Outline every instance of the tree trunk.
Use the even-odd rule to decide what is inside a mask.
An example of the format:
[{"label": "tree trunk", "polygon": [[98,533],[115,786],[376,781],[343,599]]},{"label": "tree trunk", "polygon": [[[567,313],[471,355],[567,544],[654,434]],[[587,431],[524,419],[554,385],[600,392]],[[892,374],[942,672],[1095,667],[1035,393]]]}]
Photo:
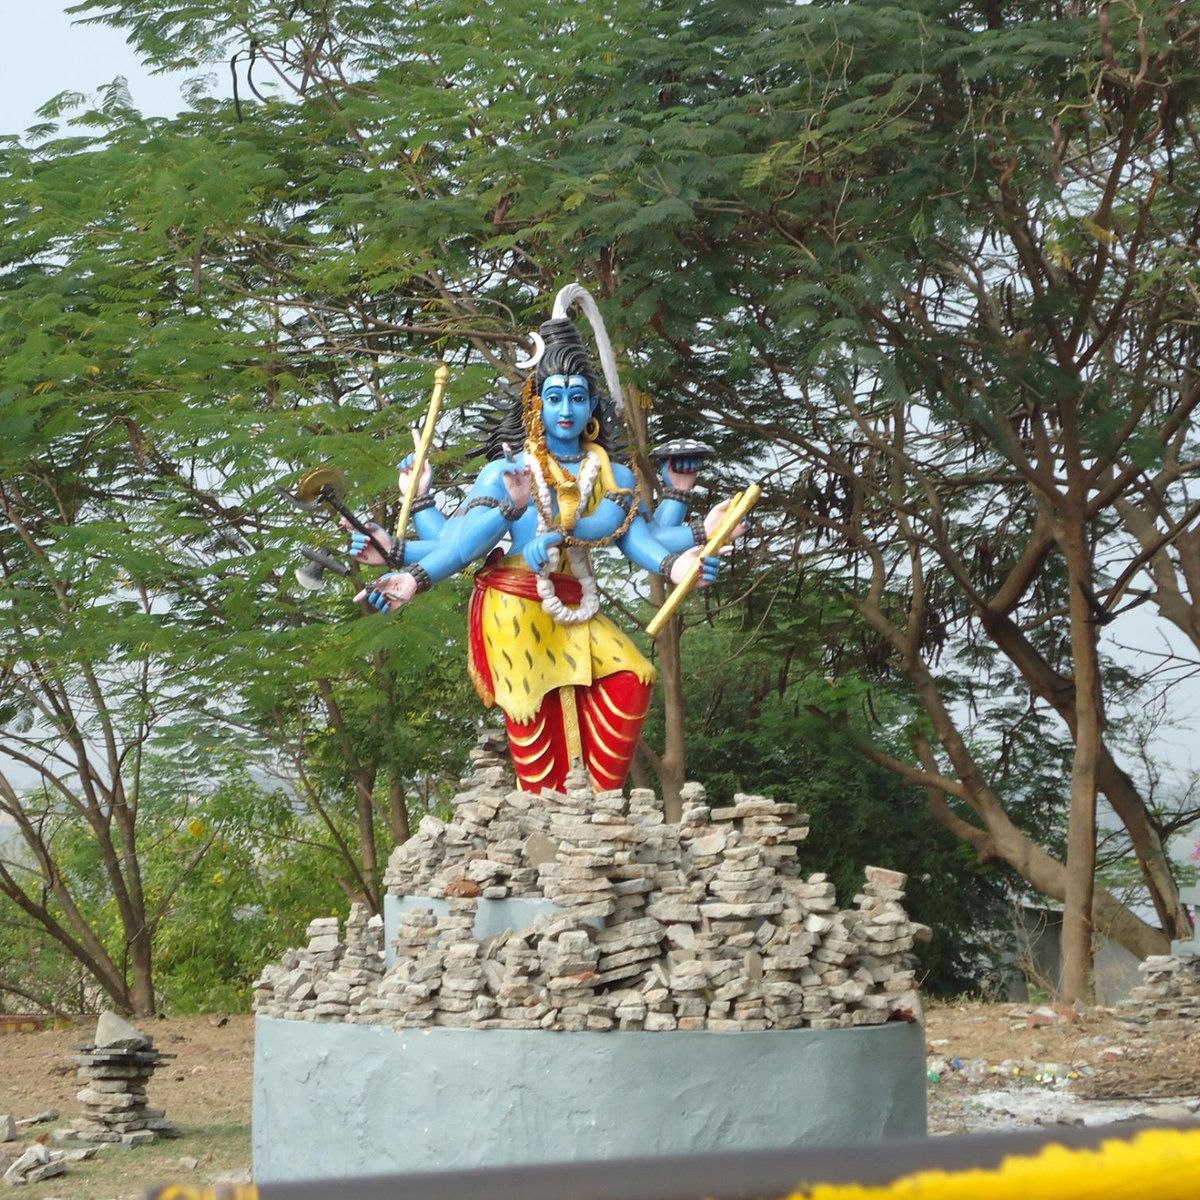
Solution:
[{"label": "tree trunk", "polygon": [[389,777],[390,827],[394,841],[397,846],[401,845],[411,837],[411,825],[407,808],[405,790],[401,781],[394,773]]},{"label": "tree trunk", "polygon": [[374,802],[373,797],[374,771],[359,771],[355,776],[355,795],[363,879],[366,893],[364,899],[374,915],[382,911],[380,896],[380,878],[374,821]]},{"label": "tree trunk", "polygon": [[1092,963],[1093,912],[1092,903],[1096,865],[1096,823],[1097,761],[1103,724],[1100,679],[1095,626],[1085,590],[1092,577],[1090,558],[1080,512],[1071,512],[1059,541],[1068,570],[1070,635],[1074,673],[1074,703],[1077,721],[1071,779],[1062,943],[1063,966],[1061,988],[1063,1000],[1090,1003],[1093,996]]},{"label": "tree trunk", "polygon": [[[658,777],[666,821],[677,822],[682,815],[681,790],[686,779],[685,704],[679,643],[681,626],[677,615],[669,622],[656,641],[658,653],[657,668],[664,701],[664,743],[661,754],[656,754],[643,742],[641,746],[645,760],[651,763]],[[634,389],[630,390],[625,415],[633,446],[642,450],[634,465],[644,494],[648,495],[658,480],[647,457],[648,435],[647,409]],[[668,593],[667,583],[652,574],[650,581],[650,599],[656,610],[663,604]]]},{"label": "tree trunk", "polygon": [[363,898],[374,915],[382,911],[379,889],[378,858],[375,838],[373,793],[375,781],[375,772],[361,763],[352,740],[348,733],[330,679],[318,680],[318,690],[324,703],[331,727],[336,735],[354,784],[361,867],[360,877],[363,885]]},{"label": "tree trunk", "polygon": [[665,819],[669,822],[678,822],[682,815],[681,790],[686,778],[685,733],[685,703],[680,652],[680,619],[675,615],[658,638],[660,685],[663,689],[664,705],[664,747],[658,763],[658,773],[661,786]]},{"label": "tree trunk", "polygon": [[[1190,937],[1191,924],[1185,907],[1179,899],[1177,884],[1160,837],[1141,796],[1128,776],[1115,761],[1102,738],[1097,746],[1096,785],[1125,827],[1163,929],[1170,938]],[[1033,693],[1053,707],[1075,738],[1078,726],[1075,690],[1071,680],[1059,674],[1029,642],[1008,614],[985,608],[981,614],[988,635],[1018,669]]]},{"label": "tree trunk", "polygon": [[132,978],[129,989],[129,1002],[134,1016],[145,1018],[155,1016],[156,1004],[152,970],[152,939],[149,931],[143,926],[131,939],[128,946],[130,971]]}]

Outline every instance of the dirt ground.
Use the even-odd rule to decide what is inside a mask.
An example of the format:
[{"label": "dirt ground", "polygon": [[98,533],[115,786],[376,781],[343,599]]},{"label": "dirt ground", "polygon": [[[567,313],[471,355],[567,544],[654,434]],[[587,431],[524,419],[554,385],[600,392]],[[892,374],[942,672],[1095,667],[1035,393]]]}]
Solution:
[{"label": "dirt ground", "polygon": [[931,1005],[926,1015],[929,1129],[933,1134],[951,1134],[1060,1124],[1089,1125],[1128,1121],[1193,1119],[1200,1110],[1200,1024],[1189,1026],[1170,1021],[1134,1025],[1120,1019],[1113,1010],[1097,1009],[1081,1015],[1070,1009],[992,1004]]},{"label": "dirt ground", "polygon": [[[246,1182],[250,1175],[250,1122],[253,1057],[253,1017],[202,1016],[138,1022],[139,1030],[153,1037],[156,1050],[176,1057],[160,1064],[146,1087],[150,1106],[164,1109],[183,1136],[132,1149],[102,1148],[91,1160],[68,1163],[66,1174],[29,1186],[29,1200],[107,1200],[140,1197],[154,1187],[178,1181],[196,1186],[217,1182]],[[76,1095],[81,1086],[70,1058],[76,1048],[93,1040],[95,1017],[82,1023],[33,1033],[8,1033],[0,1036],[0,1117],[9,1112],[18,1122],[57,1109],[58,1117],[20,1129],[22,1141],[0,1145],[0,1158],[47,1134],[51,1147],[69,1150],[76,1144],[55,1142],[53,1134],[83,1112]]]},{"label": "dirt ground", "polygon": [[[1082,1016],[1063,1010],[965,1003],[931,1005],[926,1017],[929,1123],[932,1134],[951,1134],[1041,1125],[1187,1119],[1200,1111],[1200,1028],[1182,1029],[1172,1025],[1130,1027],[1104,1009]],[[158,1049],[176,1057],[160,1066],[147,1088],[151,1105],[165,1110],[184,1136],[131,1150],[104,1148],[91,1160],[68,1163],[68,1174],[32,1185],[30,1200],[106,1200],[142,1196],[148,1189],[177,1181],[198,1186],[249,1179],[253,1018],[203,1016],[144,1022]],[[21,1141],[0,1146],[0,1160],[42,1135],[49,1138],[81,1112],[71,1052],[94,1034],[94,1020],[82,1024],[43,1031],[0,1034],[0,1112],[21,1121],[55,1109],[59,1116],[20,1129]]]}]

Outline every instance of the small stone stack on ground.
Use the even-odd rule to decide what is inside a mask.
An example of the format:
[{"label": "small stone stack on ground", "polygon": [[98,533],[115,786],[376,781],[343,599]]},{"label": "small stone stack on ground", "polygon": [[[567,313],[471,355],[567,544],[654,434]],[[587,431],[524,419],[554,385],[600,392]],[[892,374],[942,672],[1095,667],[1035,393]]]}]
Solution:
[{"label": "small stone stack on ground", "polygon": [[133,1146],[149,1143],[161,1137],[177,1137],[178,1131],[163,1110],[148,1108],[146,1085],[159,1063],[175,1057],[155,1050],[151,1039],[110,1011],[100,1015],[93,1045],[81,1047],[75,1060],[78,1064],[77,1076],[85,1085],[77,1096],[84,1109],[84,1115],[72,1121],[70,1129],[57,1132],[60,1140],[123,1144]]},{"label": "small stone stack on ground", "polygon": [[[828,875],[802,872],[800,847],[808,833],[808,815],[762,795],[735,794],[729,804],[712,806],[700,783],[683,786],[681,820],[667,823],[653,791],[594,792],[582,770],[571,771],[562,791],[530,795],[514,790],[499,738],[478,748],[447,821],[427,815],[415,836],[392,853],[385,881],[389,893],[416,902],[399,915],[394,965],[381,975],[357,962],[353,988],[345,978],[345,959],[361,941],[362,914],[352,917],[343,952],[334,922],[313,923],[308,950],[290,951],[255,984],[255,1009],[263,1015],[422,1027],[572,1031],[750,1031],[841,1028],[920,1018],[912,945],[931,931],[909,920],[902,906],[905,875],[871,866],[853,908],[842,909]],[[514,897],[537,897],[554,904],[525,927],[479,938],[475,931],[482,906]],[[425,896],[443,911],[420,905]],[[496,928],[489,916],[478,928]],[[330,1006],[313,1016],[316,1002]]]}]

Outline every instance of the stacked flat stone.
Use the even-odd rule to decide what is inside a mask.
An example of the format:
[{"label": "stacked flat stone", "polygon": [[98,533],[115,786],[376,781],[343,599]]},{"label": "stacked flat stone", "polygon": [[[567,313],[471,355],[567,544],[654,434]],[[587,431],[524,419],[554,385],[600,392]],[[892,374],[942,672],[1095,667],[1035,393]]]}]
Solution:
[{"label": "stacked flat stone", "polygon": [[[338,943],[337,918],[327,918],[312,922],[309,927],[310,943],[306,951],[301,952],[301,968],[310,973],[314,981],[312,1003],[305,1016],[316,1022],[334,1022],[350,1020],[364,1000],[376,990],[383,973],[383,925],[381,916],[371,917],[366,904],[356,903],[351,906],[344,947]],[[330,919],[333,923],[332,934],[329,929]]]},{"label": "stacked flat stone", "polygon": [[69,1130],[57,1131],[61,1140],[122,1144],[132,1146],[152,1142],[158,1138],[180,1136],[178,1131],[162,1109],[148,1108],[146,1085],[159,1063],[176,1056],[164,1054],[154,1049],[152,1040],[112,1013],[103,1013],[98,1023],[95,1044],[82,1047],[75,1059],[78,1065],[77,1076],[85,1085],[76,1096],[83,1106],[84,1115],[71,1121]]},{"label": "stacked flat stone", "polygon": [[[351,954],[353,963],[361,957],[361,947],[357,941],[365,908],[353,905],[347,931],[347,945],[340,942],[340,920],[336,917],[312,919],[307,928],[308,945],[304,948],[287,950],[280,964],[268,966],[252,985],[255,1009],[268,1015],[315,1021],[335,1021],[349,1019],[351,981],[338,971],[345,953]],[[380,924],[377,939],[380,947],[377,957],[380,974],[382,967],[382,928]],[[355,998],[361,1002],[366,993],[360,992]]]},{"label": "stacked flat stone", "polygon": [[628,801],[618,792],[601,792],[593,795],[582,772],[574,772],[568,777],[566,795],[548,794],[544,808],[550,816],[546,836],[555,852],[554,858],[541,861],[538,867],[538,892],[580,920],[616,924],[638,917],[654,884],[657,860],[638,859],[638,850],[647,837],[629,816]]},{"label": "stacked flat stone", "polygon": [[[391,1022],[399,1026],[420,1026],[432,1023],[437,1011],[436,999],[443,973],[444,949],[440,939],[438,920],[430,909],[413,909],[401,915],[395,942],[396,963],[382,978],[375,993],[366,997],[360,1005],[357,1019],[363,1023]],[[447,928],[446,937],[453,938],[453,929]]]},{"label": "stacked flat stone", "polygon": [[391,893],[428,896],[433,898],[481,896],[485,899],[538,895],[536,863],[526,853],[530,837],[545,833],[549,819],[530,796],[515,789],[503,736],[487,730],[470,756],[471,773],[460,781],[460,789],[451,802],[454,818],[448,823],[430,814],[422,819],[415,834],[391,854],[383,886]]},{"label": "stacked flat stone", "polygon": [[1118,1006],[1118,1017],[1129,1024],[1145,1024],[1150,1022],[1173,1021],[1193,1023],[1200,1018],[1200,955],[1186,953],[1178,955],[1148,956],[1138,967],[1144,982],[1132,990],[1129,998]]},{"label": "stacked flat stone", "polygon": [[[824,873],[801,875],[798,847],[808,833],[808,815],[763,796],[735,795],[730,804],[712,809],[700,784],[685,784],[681,822],[667,823],[652,791],[594,794],[582,772],[572,772],[563,791],[531,796],[514,790],[498,744],[479,748],[447,822],[429,816],[390,860],[386,886],[395,894],[439,899],[449,907],[445,916],[418,906],[400,914],[393,967],[381,973],[382,956],[370,945],[376,966],[365,969],[356,950],[354,984],[346,987],[346,961],[361,942],[362,913],[352,917],[343,949],[329,921],[312,923],[308,950],[291,951],[256,984],[255,1008],[266,1015],[428,1027],[543,1029],[568,1031],[828,1029],[920,1017],[912,947],[930,931],[910,921],[902,908],[904,875],[872,866],[853,909],[840,909],[833,884]],[[514,895],[544,897],[556,906],[527,927],[480,939],[473,933],[478,906]]]},{"label": "stacked flat stone", "polygon": [[476,1022],[475,1028],[494,1028],[538,1029],[550,1009],[543,996],[544,989],[538,981],[542,960],[534,943],[539,939],[532,930],[522,931],[506,931],[481,943],[481,966],[486,983],[486,994],[495,1000],[496,1007],[489,1015]]}]

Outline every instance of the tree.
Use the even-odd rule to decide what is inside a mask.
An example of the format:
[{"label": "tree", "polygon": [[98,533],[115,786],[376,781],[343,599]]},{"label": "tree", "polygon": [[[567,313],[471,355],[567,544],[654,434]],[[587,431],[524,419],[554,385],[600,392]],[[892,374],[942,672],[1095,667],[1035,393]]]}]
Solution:
[{"label": "tree", "polygon": [[[29,858],[0,870],[4,895],[80,960],[119,1007],[146,1014],[155,1008],[153,942],[165,910],[146,899],[139,832],[144,764],[158,739],[201,728],[225,741],[248,728],[287,747],[311,738],[311,708],[322,704],[335,734],[345,733],[340,714],[376,701],[375,724],[430,717],[399,685],[447,653],[435,619],[401,642],[382,622],[351,629],[329,603],[307,602],[291,577],[300,543],[313,532],[282,503],[271,485],[392,419],[383,388],[424,372],[400,359],[347,399],[346,377],[327,371],[332,349],[305,323],[283,364],[272,293],[257,301],[255,251],[275,199],[261,190],[264,159],[250,138],[239,143],[233,163],[218,130],[199,135],[194,114],[177,124],[143,122],[116,86],[77,122],[100,132],[7,151],[1,184],[7,268],[0,283],[0,308],[6,313],[0,446],[0,672],[5,700],[0,751],[25,771],[0,781],[0,801],[24,839]],[[407,826],[403,787],[435,765],[455,768],[466,746],[415,751],[406,762],[392,744],[359,738],[355,759],[305,791],[340,847],[347,886],[378,906],[380,804],[400,837]],[[115,953],[98,937],[79,891],[58,860],[62,834],[74,821],[94,836],[123,934]],[[347,837],[334,788],[348,775],[358,832]],[[394,448],[380,444],[366,466],[378,479]],[[442,712],[443,729],[470,726],[469,718]],[[271,655],[292,666],[265,680]],[[201,841],[186,870],[195,870],[208,845]],[[360,695],[347,698],[344,687],[357,675]],[[228,252],[205,257],[209,241]],[[196,133],[183,151],[178,133]]]},{"label": "tree", "polygon": [[[395,424],[383,396],[402,391],[417,410],[409,363],[453,344],[493,375],[553,286],[577,276],[592,284],[662,433],[704,431],[746,475],[773,465],[777,512],[799,535],[763,539],[834,601],[851,604],[866,665],[904,683],[924,715],[898,747],[891,731],[871,748],[878,761],[926,790],[932,810],[985,860],[1002,859],[1068,907],[1070,995],[1086,992],[1087,939],[1093,923],[1141,954],[1163,948],[1184,921],[1160,823],[1111,740],[1118,696],[1101,647],[1134,588],[1190,621],[1190,430],[1197,372],[1187,318],[1194,258],[1196,31],[1182,5],[1147,0],[1090,11],[1069,3],[731,4],[495,6],[469,1],[403,8],[374,3],[295,7],[90,0],[79,8],[127,29],[152,63],[172,66],[233,57],[241,82],[238,106],[205,102],[169,129],[190,138],[182,156],[165,133],[109,111],[105,149],[154,144],[154,187],[144,165],[117,175],[124,224],[96,218],[71,245],[92,251],[91,270],[132,254],[142,272],[172,282],[147,336],[135,320],[123,332],[143,389],[173,349],[192,422],[211,409],[214,354],[227,427],[238,413],[257,438],[230,437],[201,511],[246,514],[258,558],[242,600],[279,586],[278,527],[265,517],[263,458],[296,470],[319,444],[334,459]],[[1024,828],[1004,784],[1005,744],[1050,712],[1073,751],[1065,859]],[[1101,792],[1126,827],[1162,927],[1158,930],[1094,884],[1096,795]],[[81,165],[104,161],[60,143],[63,170],[36,212],[64,221]],[[976,718],[989,726],[983,758],[963,726]],[[308,419],[306,446],[284,429],[299,411]],[[665,791],[684,767],[679,753],[663,761]],[[644,451],[650,429],[634,421],[634,452]]]},{"label": "tree", "polygon": [[[1196,350],[1186,330],[1195,242],[1193,101],[1197,31],[1177,5],[1102,6],[1098,17],[1048,6],[888,5],[772,7],[753,34],[672,47],[678,72],[669,108],[630,118],[651,150],[638,162],[644,209],[672,202],[675,229],[654,254],[688,270],[687,294],[669,297],[672,275],[642,262],[624,237],[625,281],[660,340],[650,364],[696,422],[718,409],[727,428],[775,451],[797,479],[781,505],[804,529],[795,551],[820,564],[878,641],[881,662],[907,679],[929,722],[905,755],[875,749],[877,759],[928,790],[936,812],[985,859],[998,856],[1067,906],[1067,995],[1084,995],[1092,923],[1142,954],[1162,949],[1186,922],[1156,821],[1104,737],[1109,716],[1097,636],[1153,552],[1161,564],[1191,525],[1187,486]],[[997,701],[1014,683],[1059,715],[1073,744],[1067,862],[1056,861],[1014,823],[966,738],[938,657],[978,670],[998,651],[1016,671],[991,676]],[[1165,932],[1139,920],[1094,883],[1097,789],[1125,823]],[[1132,547],[1127,524],[1157,510],[1161,525]],[[1166,594],[1182,591],[1165,568]]]},{"label": "tree", "polygon": [[[573,215],[590,195],[569,139],[629,100],[623,93],[626,65],[611,58],[613,38],[660,38],[674,20],[626,4],[598,13],[581,4],[524,6],[519,12],[477,2],[402,9],[375,3],[298,10],[291,4],[263,4],[252,14],[239,5],[84,4],[79,9],[126,30],[151,64],[178,68],[228,56],[240,79],[237,106],[225,106],[230,138],[277,146],[274,215],[295,206],[275,229],[256,222],[251,245],[236,227],[228,239],[196,236],[193,261],[205,263],[206,286],[222,286],[221,261],[252,259],[258,284],[234,283],[249,301],[303,317],[276,331],[279,354],[321,352],[341,359],[327,369],[348,376],[357,360],[370,388],[387,387],[388,357],[462,346],[475,358],[510,376],[523,325],[542,318],[548,296],[573,276],[586,277],[601,298],[616,298],[615,258]],[[664,687],[672,702],[662,753],[647,753],[671,809],[685,775],[677,629],[660,642]],[[634,408],[629,433],[648,496],[658,482],[645,456],[652,435]]]}]

